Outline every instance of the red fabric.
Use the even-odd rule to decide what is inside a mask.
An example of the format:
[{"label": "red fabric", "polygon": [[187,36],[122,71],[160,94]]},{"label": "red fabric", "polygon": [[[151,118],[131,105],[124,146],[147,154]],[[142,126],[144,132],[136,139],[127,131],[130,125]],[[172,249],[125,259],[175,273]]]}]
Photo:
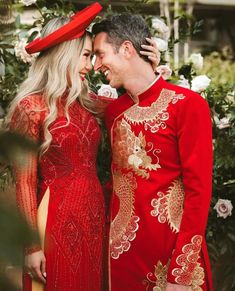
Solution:
[{"label": "red fabric", "polygon": [[192,286],[192,290],[212,290],[209,262],[204,237],[211,195],[212,173],[212,136],[210,112],[207,102],[197,93],[166,82],[160,77],[152,86],[139,96],[139,104],[135,105],[129,96],[125,94],[108,106],[106,113],[106,122],[110,133],[113,158],[112,168],[113,178],[113,195],[111,205],[110,247],[110,290],[115,291],[136,290],[164,290],[167,281],[172,283]]},{"label": "red fabric", "polygon": [[71,17],[71,21],[50,34],[43,38],[38,38],[33,41],[26,46],[26,51],[30,54],[42,51],[58,44],[62,42],[70,40],[81,37],[85,32],[86,29],[96,16],[102,9],[102,7],[97,1],[89,6],[82,10],[78,12],[73,16]]},{"label": "red fabric", "polygon": [[[72,291],[87,290],[102,290],[103,254],[105,225],[104,200],[101,186],[96,173],[96,160],[97,150],[100,139],[100,130],[95,118],[75,101],[69,110],[71,120],[68,126],[60,127],[66,124],[66,119],[63,115],[62,105],[58,105],[58,117],[49,128],[52,135],[52,142],[48,150],[40,160],[36,157],[30,157],[24,170],[17,170],[17,200],[20,208],[34,228],[37,229],[37,208],[48,186],[50,193],[46,230],[45,247],[47,280],[45,291]],[[39,142],[43,142],[43,122],[47,113],[47,108],[41,96],[35,95],[24,98],[15,109],[11,123],[11,128],[17,130]],[[25,275],[24,287],[26,291],[31,290],[31,285],[29,277]]]}]

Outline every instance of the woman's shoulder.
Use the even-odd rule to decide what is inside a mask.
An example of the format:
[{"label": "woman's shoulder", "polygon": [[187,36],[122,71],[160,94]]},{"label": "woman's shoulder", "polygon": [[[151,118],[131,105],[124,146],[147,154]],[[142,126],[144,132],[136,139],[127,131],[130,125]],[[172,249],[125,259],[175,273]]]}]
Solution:
[{"label": "woman's shoulder", "polygon": [[27,110],[31,110],[38,111],[38,110],[42,111],[46,110],[47,107],[45,99],[42,94],[32,94],[24,97],[20,100],[19,100],[17,105],[21,108]]}]

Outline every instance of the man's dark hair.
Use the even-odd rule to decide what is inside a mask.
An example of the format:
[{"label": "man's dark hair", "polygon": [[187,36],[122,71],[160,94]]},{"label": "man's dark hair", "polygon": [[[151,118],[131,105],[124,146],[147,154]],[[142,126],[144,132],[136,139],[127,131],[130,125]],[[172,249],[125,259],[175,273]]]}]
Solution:
[{"label": "man's dark hair", "polygon": [[139,15],[132,15],[128,13],[122,13],[124,14],[113,15],[110,19],[106,19],[100,22],[93,25],[92,30],[92,34],[96,36],[98,34],[102,32],[107,33],[107,42],[113,44],[117,51],[118,51],[122,43],[127,40],[131,42],[139,55],[142,58],[146,61],[151,63],[147,57],[140,54],[140,50],[144,50],[141,48],[141,44],[150,44],[146,41],[146,37],[151,38],[150,31],[146,23],[143,18]]}]

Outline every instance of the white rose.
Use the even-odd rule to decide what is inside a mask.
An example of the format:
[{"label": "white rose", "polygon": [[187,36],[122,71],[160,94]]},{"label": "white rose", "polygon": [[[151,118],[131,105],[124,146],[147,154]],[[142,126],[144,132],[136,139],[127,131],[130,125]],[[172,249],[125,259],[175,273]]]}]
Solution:
[{"label": "white rose", "polygon": [[156,69],[156,72],[160,74],[162,77],[162,78],[166,80],[170,78],[172,74],[172,71],[168,65],[160,65],[162,66],[158,66]]},{"label": "white rose", "polygon": [[156,43],[157,47],[159,51],[166,51],[168,48],[168,42],[165,40],[157,37],[153,37],[153,39]]},{"label": "white rose", "polygon": [[215,121],[216,125],[219,129],[222,129],[230,127],[230,123],[229,120],[230,122],[230,117],[225,117],[221,119],[220,119],[216,116],[214,116]]},{"label": "white rose", "polygon": [[152,18],[152,27],[158,32],[159,36],[166,40],[168,40],[170,36],[170,30],[168,26],[160,19],[156,17]]},{"label": "white rose", "polygon": [[118,94],[115,88],[112,88],[110,85],[102,84],[99,90],[98,91],[98,95],[101,96],[107,97],[115,99],[118,98]]},{"label": "white rose", "polygon": [[20,0],[20,4],[21,3],[26,6],[29,6],[37,2],[37,0]]},{"label": "white rose", "polygon": [[205,75],[198,75],[200,76],[196,76],[192,81],[192,84],[191,89],[196,92],[201,92],[205,90],[209,85],[211,81],[211,79],[210,79]]},{"label": "white rose", "polygon": [[183,76],[185,75],[180,75],[180,78],[178,82],[177,83],[178,85],[184,88],[190,88],[190,86],[189,81]]},{"label": "white rose", "polygon": [[14,49],[15,49],[15,53],[16,57],[21,59],[24,63],[32,63],[32,62],[38,54],[39,53],[33,54],[31,54],[31,55],[26,52],[25,47],[27,44],[27,40],[26,38],[22,38],[21,40],[16,42]]},{"label": "white rose", "polygon": [[232,215],[232,212],[233,206],[230,200],[224,199],[219,199],[214,207],[214,208],[217,212],[217,217],[223,217],[224,219],[227,218],[227,217]]},{"label": "white rose", "polygon": [[191,54],[188,61],[191,63],[192,63],[193,67],[197,70],[201,70],[203,66],[203,58],[201,54],[199,53],[195,53]]}]

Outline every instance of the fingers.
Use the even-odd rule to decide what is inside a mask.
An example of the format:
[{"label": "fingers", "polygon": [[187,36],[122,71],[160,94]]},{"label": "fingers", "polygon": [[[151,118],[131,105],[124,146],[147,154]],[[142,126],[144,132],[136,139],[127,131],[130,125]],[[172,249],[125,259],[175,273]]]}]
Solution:
[{"label": "fingers", "polygon": [[47,274],[46,273],[46,261],[47,260],[43,259],[41,265],[41,272],[44,278],[46,278]]},{"label": "fingers", "polygon": [[46,260],[44,255],[42,251],[38,251],[28,255],[26,255],[25,260],[25,268],[28,274],[32,279],[40,282],[44,284],[46,283]]},{"label": "fingers", "polygon": [[31,269],[27,272],[28,274],[31,278],[32,279],[40,282],[44,284],[46,284],[46,280],[42,274],[41,269],[39,267],[33,266],[35,267],[29,268]]},{"label": "fingers", "polygon": [[157,52],[157,48],[156,48],[151,45],[146,45],[142,44],[141,47],[145,50],[149,51],[150,52],[156,53]]},{"label": "fingers", "polygon": [[46,280],[42,274],[41,270],[40,268],[36,268],[35,270],[34,268],[33,277],[34,279],[38,281],[44,283],[42,284],[46,284]]},{"label": "fingers", "polygon": [[153,57],[157,57],[156,54],[148,51],[140,51],[141,54],[147,56]]},{"label": "fingers", "polygon": [[153,39],[149,38],[146,38],[147,42],[152,46],[157,49],[157,47],[156,43]]}]

